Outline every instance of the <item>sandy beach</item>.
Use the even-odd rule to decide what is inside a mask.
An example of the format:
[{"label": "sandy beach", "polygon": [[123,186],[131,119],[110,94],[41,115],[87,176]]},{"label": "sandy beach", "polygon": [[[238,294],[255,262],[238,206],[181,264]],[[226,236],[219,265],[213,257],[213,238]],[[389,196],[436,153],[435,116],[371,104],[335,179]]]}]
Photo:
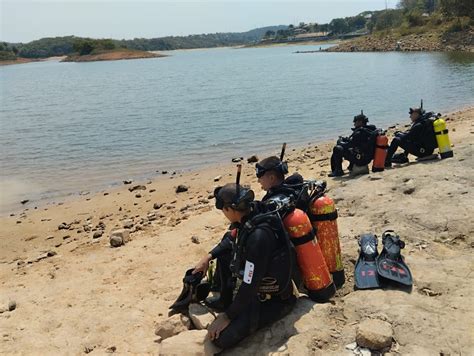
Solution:
[{"label": "sandy beach", "polygon": [[[234,181],[235,165],[229,156],[229,164],[184,174],[165,175],[154,181],[135,182],[92,195],[82,196],[72,201],[25,210],[0,219],[0,306],[1,352],[9,354],[103,354],[109,352],[143,354],[160,353],[160,340],[155,334],[156,325],[168,318],[168,307],[176,298],[182,286],[181,279],[185,270],[193,266],[221,237],[227,225],[221,213],[215,209],[211,195],[215,186]],[[474,329],[472,304],[474,228],[473,180],[474,107],[445,115],[455,156],[445,160],[417,162],[411,156],[411,163],[378,173],[351,178],[327,179],[333,142],[317,143],[287,150],[290,173],[298,171],[306,178],[325,179],[339,210],[339,229],[347,282],[330,304],[315,304],[302,297],[291,316],[251,336],[229,354],[329,355],[356,354],[345,346],[354,343],[356,326],[365,319],[379,319],[390,323],[394,334],[390,354],[416,355],[425,354],[470,354],[474,348],[472,333]],[[414,276],[414,287],[411,294],[398,290],[353,291],[353,268],[358,255],[357,240],[359,234],[372,231],[380,237],[385,229],[395,229],[406,243],[403,253]],[[109,232],[115,228],[126,226],[130,231],[130,242],[118,248],[109,247]],[[242,183],[251,185],[258,197],[264,196],[254,175],[254,163],[248,164],[244,156]],[[390,128],[389,134],[404,128],[409,118],[393,118],[402,125]],[[176,193],[177,185],[187,185],[188,191]],[[189,350],[190,354],[200,354],[201,350]],[[275,155],[281,147],[276,142]]]}]

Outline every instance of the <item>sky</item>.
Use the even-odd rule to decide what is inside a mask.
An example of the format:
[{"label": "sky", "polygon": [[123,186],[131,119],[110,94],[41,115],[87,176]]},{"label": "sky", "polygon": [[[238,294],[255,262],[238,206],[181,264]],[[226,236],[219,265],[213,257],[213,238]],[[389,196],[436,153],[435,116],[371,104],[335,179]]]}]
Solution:
[{"label": "sky", "polygon": [[98,38],[130,39],[140,37],[149,38],[173,35],[178,36],[192,34],[223,32],[244,32],[258,27],[295,24],[302,22],[328,23],[332,18],[351,16],[367,10],[377,10],[395,7],[398,1],[394,0],[306,0],[302,1],[248,0],[218,0],[213,1],[191,0],[176,0],[172,1],[152,0],[123,1],[111,0],[0,0],[0,40],[10,42],[27,42],[45,37],[65,36],[70,35]]}]

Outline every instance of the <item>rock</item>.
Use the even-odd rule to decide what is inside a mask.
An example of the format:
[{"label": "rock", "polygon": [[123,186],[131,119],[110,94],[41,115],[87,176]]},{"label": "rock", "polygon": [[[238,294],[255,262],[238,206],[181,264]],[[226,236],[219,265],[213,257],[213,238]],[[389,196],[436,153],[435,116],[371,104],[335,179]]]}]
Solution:
[{"label": "rock", "polygon": [[8,311],[12,311],[16,309],[17,307],[16,301],[12,300],[10,302],[9,300],[8,307]]},{"label": "rock", "polygon": [[151,193],[156,192],[156,189],[150,189],[149,192]]},{"label": "rock", "polygon": [[161,208],[161,207],[164,205],[159,203],[155,203],[154,202],[153,209],[157,210]]},{"label": "rock", "polygon": [[379,320],[373,319],[367,319],[360,323],[357,328],[356,335],[356,341],[358,345],[362,347],[366,347],[372,350],[381,350],[387,348],[391,346],[392,342],[393,333],[391,325],[387,322]]},{"label": "rock", "polygon": [[113,353],[117,350],[116,346],[111,346],[106,349],[106,353]]},{"label": "rock", "polygon": [[58,230],[67,229],[71,228],[70,227],[70,224],[68,224],[64,222],[59,225],[58,226]]},{"label": "rock", "polygon": [[133,220],[129,219],[127,219],[122,222],[122,224],[123,228],[128,229],[133,227],[134,225],[134,224]]},{"label": "rock", "polygon": [[198,236],[193,235],[191,238],[191,242],[196,244],[200,244],[200,240],[199,240]]},{"label": "rock", "polygon": [[403,188],[403,193],[409,195],[415,192],[416,188],[414,182],[411,180],[410,180],[406,182]]},{"label": "rock", "polygon": [[235,163],[241,162],[243,159],[243,157],[234,157],[236,158],[232,158],[232,162]]},{"label": "rock", "polygon": [[118,230],[113,230],[110,235],[110,243],[112,247],[118,247],[124,244],[129,241],[129,231],[125,229],[116,229]]},{"label": "rock", "polygon": [[196,329],[200,330],[205,329],[213,322],[215,318],[205,306],[196,303],[192,303],[189,307],[189,315],[193,324]]},{"label": "rock", "polygon": [[135,198],[140,198],[143,196],[139,193],[138,192],[135,196]]},{"label": "rock", "polygon": [[27,199],[23,200],[20,202],[20,203],[24,205],[25,204],[29,202],[29,200]]},{"label": "rock", "polygon": [[177,193],[185,192],[188,191],[189,187],[185,185],[181,184],[179,185],[178,185],[175,191]]},{"label": "rock", "polygon": [[94,232],[93,236],[93,240],[94,239],[100,238],[103,234],[103,231],[101,230]]},{"label": "rock", "polygon": [[160,172],[162,173],[160,174],[166,175],[164,174],[168,174],[168,171],[164,170]]},{"label": "rock", "polygon": [[147,216],[148,221],[153,221],[157,219],[157,218],[156,214],[152,212],[153,213],[148,213]]},{"label": "rock", "polygon": [[188,331],[191,326],[191,322],[189,318],[181,314],[176,314],[159,323],[156,327],[155,331],[155,335],[160,336],[163,340],[178,334],[184,331]]},{"label": "rock", "polygon": [[124,179],[123,184],[128,185],[132,183],[134,181],[132,180],[125,180]]},{"label": "rock", "polygon": [[146,186],[142,185],[137,185],[133,186],[127,189],[131,192],[138,190],[145,190],[147,189]]},{"label": "rock", "polygon": [[221,178],[222,180],[222,175],[217,175],[219,176],[214,177],[213,181],[214,179],[214,182],[218,182]]},{"label": "rock", "polygon": [[186,331],[165,340],[161,343],[161,349],[158,355],[165,356],[170,355],[191,356],[189,355],[198,356],[204,356],[217,354],[220,350],[215,346],[211,342],[207,337],[207,330],[189,330],[191,331]]},{"label": "rock", "polygon": [[93,351],[95,347],[96,346],[90,345],[84,345],[83,348],[84,353],[88,354],[89,353]]},{"label": "rock", "polygon": [[123,241],[123,239],[119,236],[111,236],[109,241],[111,246],[114,247],[119,247],[124,244]]},{"label": "rock", "polygon": [[255,163],[259,161],[259,160],[257,155],[252,155],[251,157],[247,158],[247,162],[250,163]]}]

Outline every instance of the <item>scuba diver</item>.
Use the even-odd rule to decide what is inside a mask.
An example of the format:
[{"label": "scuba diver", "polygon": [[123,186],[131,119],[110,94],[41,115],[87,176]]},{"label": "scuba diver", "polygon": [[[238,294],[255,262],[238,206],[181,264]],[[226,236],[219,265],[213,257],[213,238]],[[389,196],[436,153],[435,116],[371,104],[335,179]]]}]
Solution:
[{"label": "scuba diver", "polygon": [[[433,114],[434,113],[429,113],[425,114],[425,112],[422,107],[410,108],[409,113],[412,125],[408,131],[404,132],[395,132],[395,136],[389,146],[385,162],[385,167],[390,168],[392,163],[408,163],[408,153],[420,157],[425,157],[431,155],[437,146],[436,138],[433,129],[433,124],[429,121]],[[398,154],[394,154],[399,146],[406,152]]]},{"label": "scuba diver", "polygon": [[[231,183],[215,189],[214,196],[216,200],[215,205],[231,223],[231,230],[225,234],[221,242],[197,263],[193,273],[206,273],[210,260],[216,258],[219,266],[221,282],[220,284],[221,292],[220,298],[216,304],[223,311],[208,328],[208,335],[214,344],[223,349],[230,348],[255,331],[282,318],[292,310],[296,302],[293,288],[292,275],[295,265],[294,251],[284,230],[278,214],[262,212],[260,204],[254,201],[254,192],[240,185],[237,178],[237,183]],[[234,297],[235,286],[240,284]]]},{"label": "scuba diver", "polygon": [[[294,277],[300,290],[303,286],[308,290],[308,294],[313,301],[324,302],[330,299],[335,291],[334,284],[338,288],[344,284],[345,279],[341,256],[337,225],[337,213],[333,201],[325,195],[326,182],[305,181],[300,174],[295,173],[285,178],[288,171],[287,161],[283,161],[287,143],[283,143],[280,158],[273,156],[268,157],[256,163],[256,176],[261,187],[266,193],[261,202],[270,208],[280,205],[280,211],[285,227],[292,238],[292,232],[304,225],[305,215],[315,230],[308,235],[316,233],[317,239],[312,243],[311,252],[300,252],[308,246],[300,246],[300,241],[290,239],[296,248],[302,281]],[[322,284],[315,285],[305,277],[317,275]],[[307,261],[319,258],[321,253],[322,260],[318,260],[317,265],[309,268]],[[330,279],[325,279],[327,272],[331,272],[334,285]],[[294,221],[291,216],[296,215],[302,215]],[[298,227],[292,225],[287,219],[293,220]],[[287,204],[280,204],[286,200]],[[308,241],[312,240],[308,236]]]},{"label": "scuba diver", "polygon": [[273,197],[280,195],[293,198],[296,202],[296,207],[306,212],[309,199],[307,191],[302,190],[304,181],[302,176],[298,173],[294,173],[285,179],[285,175],[288,174],[288,167],[287,162],[282,161],[285,152],[286,144],[284,144],[282,150],[281,157],[273,156],[268,157],[260,161],[256,165],[256,174],[258,182],[261,186],[262,190],[266,191],[266,195],[262,198],[262,202],[268,202]]},{"label": "scuba diver", "polygon": [[361,114],[355,116],[353,120],[354,125],[353,132],[349,137],[339,137],[336,145],[333,149],[333,153],[331,157],[331,172],[328,177],[339,177],[345,175],[342,166],[343,158],[350,162],[348,168],[350,172],[355,164],[358,166],[365,166],[373,159],[375,147],[376,134],[377,130],[374,125],[368,125],[368,117],[366,117],[361,110]]}]

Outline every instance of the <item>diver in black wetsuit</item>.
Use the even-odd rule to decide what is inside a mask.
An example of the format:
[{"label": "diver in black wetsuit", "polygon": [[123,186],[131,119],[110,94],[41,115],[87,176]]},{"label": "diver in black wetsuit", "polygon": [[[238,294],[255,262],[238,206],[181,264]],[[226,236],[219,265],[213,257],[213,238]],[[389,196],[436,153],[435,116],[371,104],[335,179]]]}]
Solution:
[{"label": "diver in black wetsuit", "polygon": [[[434,137],[434,133],[427,133],[425,130],[425,120],[427,120],[431,117],[432,113],[425,114],[423,108],[410,108],[409,113],[412,125],[408,131],[404,132],[396,132],[394,137],[389,146],[385,162],[385,167],[389,168],[394,163],[408,163],[408,153],[419,157],[423,157],[431,155],[437,146],[436,140]],[[394,156],[394,155],[399,146],[406,152]],[[429,125],[433,125],[430,122]]]},{"label": "diver in black wetsuit", "polygon": [[[294,253],[281,226],[281,222],[275,215],[261,214],[258,203],[252,201],[254,197],[253,191],[234,184],[228,184],[215,190],[216,205],[231,223],[232,230],[225,234],[221,242],[196,265],[194,273],[207,271],[210,260],[216,258],[220,264],[221,286],[221,304],[225,311],[218,316],[208,329],[209,336],[215,345],[223,349],[232,347],[256,330],[281,318],[291,311],[296,301],[291,280],[291,274],[294,267]],[[236,280],[240,285],[234,298],[232,294]]]},{"label": "diver in black wetsuit", "polygon": [[288,172],[288,168],[287,163],[275,156],[271,156],[262,160],[256,164],[256,173],[257,179],[263,189],[266,193],[261,202],[268,202],[272,198],[278,196],[290,197],[294,201],[296,202],[296,208],[306,211],[308,207],[309,197],[306,190],[302,190],[304,181],[302,176],[298,173],[294,173],[285,179],[285,176]]},{"label": "diver in black wetsuit", "polygon": [[336,145],[333,149],[333,153],[331,157],[331,172],[328,177],[338,177],[344,175],[344,172],[342,166],[343,158],[350,162],[348,169],[351,170],[354,164],[362,166],[367,165],[373,158],[375,146],[375,135],[373,138],[370,134],[376,130],[375,125],[368,125],[368,118],[362,113],[354,117],[353,123],[354,123],[353,133],[348,137],[340,137],[338,140]]}]

